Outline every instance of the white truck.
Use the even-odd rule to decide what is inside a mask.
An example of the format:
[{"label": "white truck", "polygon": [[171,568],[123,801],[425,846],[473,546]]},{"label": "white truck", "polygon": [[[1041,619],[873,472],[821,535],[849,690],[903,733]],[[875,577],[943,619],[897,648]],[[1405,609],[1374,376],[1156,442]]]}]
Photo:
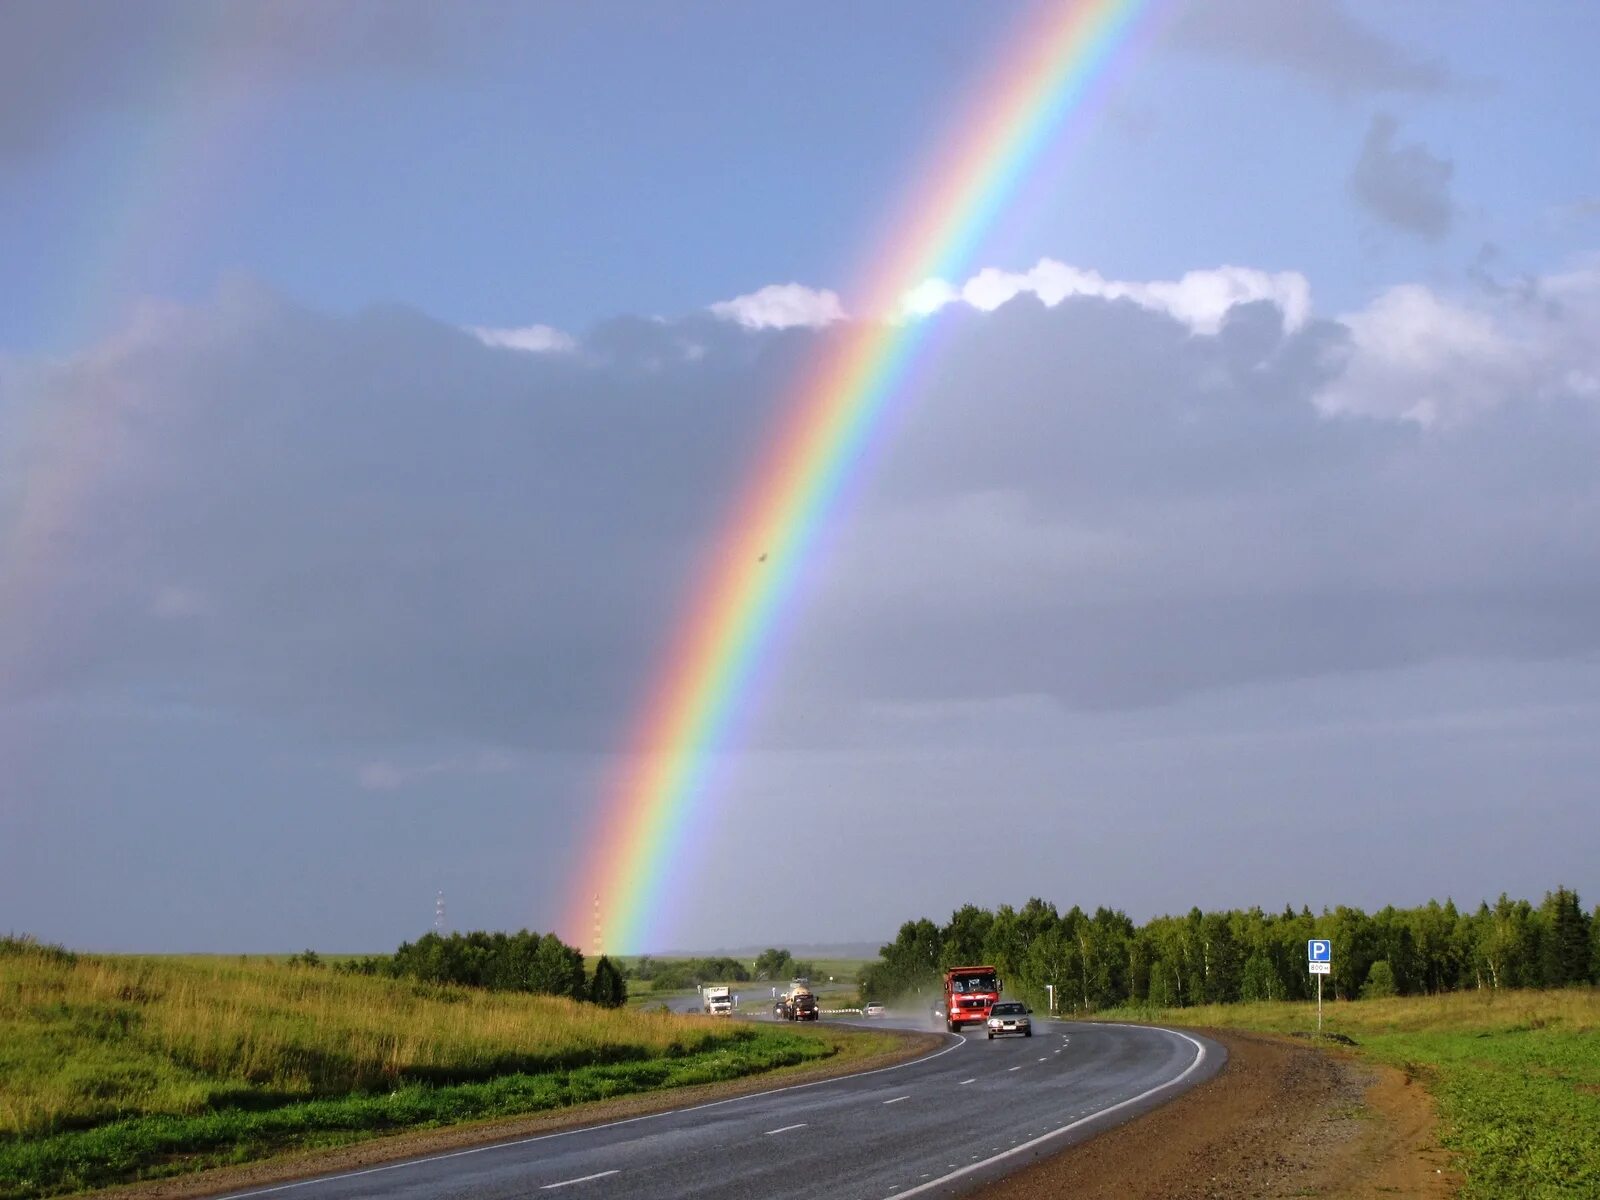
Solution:
[{"label": "white truck", "polygon": [[733,1013],[733,1000],[730,987],[726,985],[702,985],[701,992],[704,1012],[709,1015],[728,1016]]}]

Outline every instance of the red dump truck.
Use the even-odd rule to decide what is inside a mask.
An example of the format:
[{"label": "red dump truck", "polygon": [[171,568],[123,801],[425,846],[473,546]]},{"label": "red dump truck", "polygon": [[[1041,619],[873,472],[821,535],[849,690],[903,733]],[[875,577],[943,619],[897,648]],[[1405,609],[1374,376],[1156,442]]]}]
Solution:
[{"label": "red dump truck", "polygon": [[1000,999],[1001,984],[996,968],[991,965],[953,967],[946,971],[944,977],[944,1009],[947,1026],[951,1032],[959,1032],[962,1026],[969,1024],[983,1024],[988,1019],[990,1007]]}]

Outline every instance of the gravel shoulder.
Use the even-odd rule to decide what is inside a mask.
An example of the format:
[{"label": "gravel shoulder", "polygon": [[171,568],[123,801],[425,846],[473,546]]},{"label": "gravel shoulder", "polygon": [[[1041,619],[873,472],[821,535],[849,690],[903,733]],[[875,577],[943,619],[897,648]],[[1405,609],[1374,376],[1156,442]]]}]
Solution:
[{"label": "gravel shoulder", "polygon": [[1315,1048],[1292,1039],[1208,1028],[1201,1032],[1226,1046],[1230,1058],[1221,1074],[1157,1109],[1082,1144],[1041,1160],[977,1193],[986,1200],[1033,1200],[1069,1196],[1076,1200],[1209,1200],[1213,1198],[1324,1197],[1353,1200],[1399,1195],[1428,1198],[1453,1196],[1460,1184],[1438,1144],[1433,1103],[1425,1091],[1396,1070],[1362,1061],[1348,1052]]}]

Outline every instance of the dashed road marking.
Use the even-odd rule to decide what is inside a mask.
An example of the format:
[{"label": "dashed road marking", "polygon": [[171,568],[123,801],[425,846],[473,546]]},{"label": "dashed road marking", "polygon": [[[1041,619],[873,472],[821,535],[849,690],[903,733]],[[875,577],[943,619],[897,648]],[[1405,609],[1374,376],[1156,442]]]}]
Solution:
[{"label": "dashed road marking", "polygon": [[764,1136],[769,1136],[786,1132],[806,1127],[808,1123],[798,1123],[771,1130],[765,1132]]},{"label": "dashed road marking", "polygon": [[959,1085],[966,1085],[975,1082],[975,1079],[970,1078],[962,1081],[961,1080]]},{"label": "dashed road marking", "polygon": [[552,1190],[611,1176],[615,1175],[620,1172],[614,1169],[542,1186],[539,1190]]},{"label": "dashed road marking", "polygon": [[[539,1142],[577,1137],[619,1127],[681,1116],[686,1113],[743,1103],[777,1094],[816,1088],[825,1088],[840,1081],[835,1078],[783,1086],[743,1096],[731,1097],[682,1108],[624,1118],[599,1124],[418,1157],[402,1161],[227,1194],[222,1200],[238,1200],[280,1192],[319,1186],[335,1180],[410,1169],[449,1159],[499,1152]],[[925,1063],[968,1045],[967,1039],[957,1036],[942,1049],[923,1057],[890,1066],[857,1073],[840,1078],[850,1080],[891,1072]]]},{"label": "dashed road marking", "polygon": [[1021,1069],[1021,1065],[1017,1065],[1019,1066],[1013,1066],[1007,1070],[1013,1072]]},{"label": "dashed road marking", "polygon": [[904,1193],[906,1197],[925,1193],[983,1169],[991,1163],[1027,1150],[1079,1127],[1090,1120],[1125,1109],[1180,1083],[1200,1067],[1206,1057],[1205,1047],[1197,1040],[1185,1034],[1159,1027],[1144,1027],[1155,1029],[1181,1039],[1194,1046],[1197,1054],[1186,1068],[1170,1079],[1138,1094],[1096,1110],[1057,1128],[1047,1130],[1031,1140],[984,1161],[958,1169],[952,1163],[950,1167],[951,1174],[921,1184]]},{"label": "dashed road marking", "polygon": [[883,1101],[885,1105],[897,1103],[910,1098],[910,1095],[903,1095],[895,1098]]}]

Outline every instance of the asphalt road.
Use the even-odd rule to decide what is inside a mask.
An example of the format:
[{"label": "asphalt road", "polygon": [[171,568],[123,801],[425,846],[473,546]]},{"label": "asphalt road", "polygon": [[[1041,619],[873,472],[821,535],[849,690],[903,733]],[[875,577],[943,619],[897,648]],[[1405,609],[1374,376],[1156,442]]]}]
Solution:
[{"label": "asphalt road", "polygon": [[867,1074],[787,1087],[665,1113],[230,1194],[235,1198],[293,1193],[293,1200],[359,1200],[366,1197],[430,1200],[528,1200],[535,1192],[561,1192],[564,1200],[666,1200],[670,1198],[769,1200],[824,1196],[832,1200],[886,1200],[892,1196],[955,1196],[1169,1099],[1220,1070],[1226,1054],[1217,1043],[1173,1031],[1144,1027],[1038,1021],[1034,1037],[988,1040],[981,1031],[946,1036],[946,1046],[921,1060]]}]

